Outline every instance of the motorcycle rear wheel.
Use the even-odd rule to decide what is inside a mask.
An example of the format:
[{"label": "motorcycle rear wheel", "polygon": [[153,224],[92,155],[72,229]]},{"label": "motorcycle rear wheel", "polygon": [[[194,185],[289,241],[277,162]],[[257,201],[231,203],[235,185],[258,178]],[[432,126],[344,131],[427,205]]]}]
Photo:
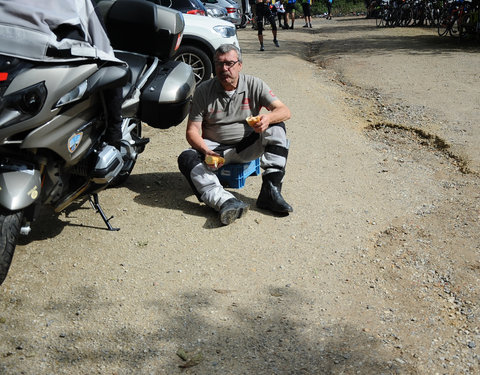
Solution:
[{"label": "motorcycle rear wheel", "polygon": [[23,218],[23,211],[19,211],[13,212],[0,208],[0,286],[6,278],[11,263],[17,242],[18,236],[19,235]]}]

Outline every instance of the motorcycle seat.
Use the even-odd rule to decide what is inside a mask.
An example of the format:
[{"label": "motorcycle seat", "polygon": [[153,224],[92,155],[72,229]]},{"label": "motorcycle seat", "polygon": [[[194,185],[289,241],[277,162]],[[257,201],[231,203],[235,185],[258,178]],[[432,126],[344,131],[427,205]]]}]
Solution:
[{"label": "motorcycle seat", "polygon": [[146,56],[128,52],[124,51],[115,51],[115,56],[119,59],[127,63],[131,74],[128,82],[123,88],[123,98],[129,97],[136,86],[136,84],[141,76],[144,72],[148,62],[148,57]]}]

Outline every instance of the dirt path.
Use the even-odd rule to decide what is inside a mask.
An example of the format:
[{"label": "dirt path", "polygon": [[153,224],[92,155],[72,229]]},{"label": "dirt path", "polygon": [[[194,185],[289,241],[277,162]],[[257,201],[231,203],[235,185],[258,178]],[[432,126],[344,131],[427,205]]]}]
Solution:
[{"label": "dirt path", "polygon": [[[371,21],[362,19],[315,20],[313,32],[300,29],[280,33],[281,49],[266,45],[267,51],[259,53],[255,32],[248,29],[238,31],[244,55],[244,71],[262,76],[292,110],[293,117],[287,125],[292,148],[283,193],[296,212],[283,219],[253,208],[246,217],[228,227],[221,227],[215,214],[197,202],[176,167],[176,157],[185,147],[184,124],[167,132],[145,128],[152,140],[126,186],[101,193],[101,203],[121,231],[106,233],[88,205],[58,217],[46,213],[28,241],[18,247],[9,276],[0,289],[0,373],[11,374],[380,374],[474,374],[479,372],[479,250],[479,179],[475,173],[480,159],[476,145],[478,117],[478,46],[456,47],[432,37],[432,30],[376,29]],[[236,194],[254,206],[262,180],[252,177]],[[461,96],[444,101],[444,85],[461,89]],[[192,353],[186,363],[176,354],[179,348]],[[410,77],[411,84],[403,86],[403,76]],[[445,71],[453,61],[462,62]]]}]

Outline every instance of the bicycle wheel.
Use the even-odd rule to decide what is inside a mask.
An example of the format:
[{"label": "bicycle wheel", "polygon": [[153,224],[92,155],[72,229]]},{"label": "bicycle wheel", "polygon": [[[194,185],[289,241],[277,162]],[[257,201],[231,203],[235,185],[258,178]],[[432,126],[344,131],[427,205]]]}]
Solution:
[{"label": "bicycle wheel", "polygon": [[450,14],[449,14],[448,10],[443,10],[439,17],[438,26],[438,32],[439,36],[444,36],[450,29]]},{"label": "bicycle wheel", "polygon": [[451,23],[451,25],[449,30],[450,36],[459,36],[459,24],[458,19],[456,16]]},{"label": "bicycle wheel", "polygon": [[409,25],[411,22],[413,17],[412,16],[412,10],[409,8],[405,9],[403,9],[402,13],[402,26],[409,26]]},{"label": "bicycle wheel", "polygon": [[394,27],[395,26],[399,26],[400,24],[400,18],[401,14],[399,9],[398,8],[391,10],[390,19],[390,26]]}]

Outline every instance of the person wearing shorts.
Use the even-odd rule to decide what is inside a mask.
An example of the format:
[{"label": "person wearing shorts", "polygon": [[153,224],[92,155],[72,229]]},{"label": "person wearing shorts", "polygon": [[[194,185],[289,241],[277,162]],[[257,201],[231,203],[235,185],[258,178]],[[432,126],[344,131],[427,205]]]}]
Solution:
[{"label": "person wearing shorts", "polygon": [[306,28],[308,27],[312,28],[311,19],[311,8],[312,0],[303,0],[302,4],[303,14],[304,12],[305,25],[302,27]]},{"label": "person wearing shorts", "polygon": [[258,38],[260,45],[260,51],[264,51],[263,34],[264,27],[263,26],[264,18],[270,23],[272,31],[273,37],[273,42],[277,48],[279,45],[277,38],[277,29],[275,17],[270,8],[270,3],[265,0],[258,0],[256,4],[256,22],[258,33]]},{"label": "person wearing shorts", "polygon": [[277,0],[274,4],[276,11],[279,23],[279,27],[282,28],[286,28],[285,13],[285,9],[281,0]]},{"label": "person wearing shorts", "polygon": [[[288,0],[286,6],[286,14],[287,28],[292,29],[294,28],[295,14],[295,6],[296,0]],[[290,27],[288,27],[288,19],[290,15],[291,23]]]}]

